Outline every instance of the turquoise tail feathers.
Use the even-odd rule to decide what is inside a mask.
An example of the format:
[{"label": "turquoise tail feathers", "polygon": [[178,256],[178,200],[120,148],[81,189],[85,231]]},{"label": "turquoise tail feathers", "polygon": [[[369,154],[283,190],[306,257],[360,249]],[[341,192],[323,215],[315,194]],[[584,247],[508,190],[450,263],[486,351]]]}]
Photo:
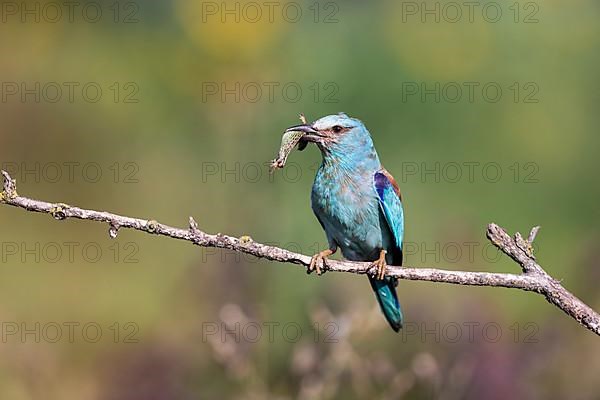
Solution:
[{"label": "turquoise tail feathers", "polygon": [[383,280],[378,280],[372,277],[368,277],[381,309],[386,319],[394,331],[398,332],[402,328],[403,320],[403,316],[400,304],[397,297],[395,288],[397,284],[397,279],[387,277]]}]

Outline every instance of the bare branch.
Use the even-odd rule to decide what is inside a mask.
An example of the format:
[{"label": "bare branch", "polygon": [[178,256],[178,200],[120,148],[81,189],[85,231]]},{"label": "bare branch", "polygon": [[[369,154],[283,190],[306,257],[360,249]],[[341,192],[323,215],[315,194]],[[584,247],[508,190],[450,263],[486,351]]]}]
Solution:
[{"label": "bare branch", "polygon": [[[414,280],[476,286],[487,286],[511,288],[534,292],[544,295],[546,299],[593,332],[600,336],[600,315],[569,292],[556,280],[546,273],[534,259],[532,243],[540,227],[533,227],[526,241],[518,232],[513,239],[502,228],[495,224],[489,224],[486,235],[492,243],[521,266],[523,274],[515,274],[457,271],[426,268],[414,268],[403,266],[387,266],[385,275],[407,280]],[[162,224],[152,219],[140,219],[104,212],[79,208],[62,203],[51,203],[27,198],[17,195],[15,181],[3,170],[4,189],[0,196],[0,202],[30,211],[50,214],[57,220],[73,218],[103,222],[109,224],[109,237],[116,238],[119,228],[128,228],[187,241],[202,247],[211,247],[231,250],[278,262],[295,264],[306,267],[310,265],[311,257],[293,252],[277,247],[265,245],[254,241],[250,236],[234,237],[220,234],[212,235],[200,230],[196,221],[190,216],[188,229],[182,229]],[[329,271],[376,275],[376,267],[369,263],[329,260],[324,270]]]}]

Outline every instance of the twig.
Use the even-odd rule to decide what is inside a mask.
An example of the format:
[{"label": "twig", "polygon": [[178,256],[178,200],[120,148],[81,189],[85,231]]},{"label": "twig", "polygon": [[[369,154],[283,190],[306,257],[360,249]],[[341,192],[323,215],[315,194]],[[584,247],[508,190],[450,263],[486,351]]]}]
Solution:
[{"label": "twig", "polygon": [[[487,286],[511,288],[534,292],[544,295],[546,299],[593,332],[600,336],[600,315],[569,292],[556,280],[546,273],[536,261],[533,253],[532,242],[540,227],[534,227],[526,240],[518,233],[512,238],[496,224],[489,224],[486,235],[492,243],[521,266],[523,273],[517,274],[455,271],[426,268],[387,266],[385,275],[407,280],[414,280],[476,286]],[[248,235],[238,238],[220,234],[212,235],[201,231],[194,219],[190,216],[188,229],[175,228],[155,221],[117,215],[112,213],[84,209],[62,203],[51,203],[19,196],[16,191],[16,184],[6,171],[1,171],[4,178],[4,189],[0,196],[0,202],[30,211],[50,214],[57,220],[72,218],[104,222],[109,225],[109,237],[116,238],[119,228],[128,228],[187,241],[202,247],[210,247],[227,249],[278,262],[296,264],[306,267],[310,265],[311,257],[293,252],[277,247],[265,245],[254,241]],[[338,272],[349,272],[359,274],[376,274],[376,267],[370,263],[329,260],[323,270]]]}]

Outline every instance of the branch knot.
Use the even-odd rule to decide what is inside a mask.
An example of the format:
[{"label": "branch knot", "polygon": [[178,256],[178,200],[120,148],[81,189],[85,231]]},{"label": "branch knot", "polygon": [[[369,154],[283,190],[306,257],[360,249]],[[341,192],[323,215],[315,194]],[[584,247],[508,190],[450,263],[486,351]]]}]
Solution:
[{"label": "branch knot", "polygon": [[190,232],[194,233],[194,234],[198,233],[199,230],[197,222],[195,220],[191,215],[189,218],[189,228]]},{"label": "branch knot", "polygon": [[146,230],[150,233],[156,233],[158,229],[159,225],[157,221],[155,220],[148,220],[146,224]]},{"label": "branch knot", "polygon": [[239,238],[239,240],[240,244],[245,246],[253,242],[253,240],[250,236],[246,235],[244,235]]},{"label": "branch knot", "polygon": [[66,211],[71,207],[67,204],[61,203],[57,203],[54,207],[50,209],[49,214],[50,212],[51,216],[57,220],[63,220],[67,218],[67,216]]},{"label": "branch knot", "polygon": [[0,202],[4,203],[5,202],[13,199],[19,196],[16,190],[16,180],[11,178],[9,174],[3,170],[1,172],[4,178],[3,190],[0,194]]},{"label": "branch knot", "polygon": [[120,227],[117,223],[111,223],[113,222],[109,223],[109,231],[108,229],[109,236],[111,239],[115,239],[117,237],[118,233],[118,231]]}]

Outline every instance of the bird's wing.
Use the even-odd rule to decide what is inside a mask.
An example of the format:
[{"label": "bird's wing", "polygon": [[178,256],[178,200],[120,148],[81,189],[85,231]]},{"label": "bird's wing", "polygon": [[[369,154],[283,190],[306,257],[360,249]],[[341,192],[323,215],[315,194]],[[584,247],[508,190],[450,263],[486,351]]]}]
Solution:
[{"label": "bird's wing", "polygon": [[401,265],[402,261],[402,245],[404,233],[404,215],[403,211],[402,198],[399,187],[392,175],[384,168],[382,168],[374,174],[374,185],[379,201],[380,207],[384,215],[390,231],[393,237],[397,250],[394,256],[394,265]]}]

